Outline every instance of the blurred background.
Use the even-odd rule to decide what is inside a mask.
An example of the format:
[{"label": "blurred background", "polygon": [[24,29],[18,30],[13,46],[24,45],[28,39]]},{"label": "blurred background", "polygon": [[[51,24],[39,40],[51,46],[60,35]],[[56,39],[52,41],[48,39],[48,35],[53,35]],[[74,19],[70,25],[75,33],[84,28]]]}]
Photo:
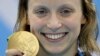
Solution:
[{"label": "blurred background", "polygon": [[[13,33],[13,29],[16,21],[17,16],[18,4],[18,0],[0,0],[0,56],[6,56],[5,53],[5,51],[7,47],[7,39],[9,35]],[[96,8],[97,18],[99,26],[99,30],[100,28],[100,9],[99,4],[100,6],[100,0],[93,0],[94,5],[95,3]],[[98,36],[97,42],[100,47],[100,40],[99,42],[100,38],[100,34]],[[100,30],[98,31],[100,32]]]}]

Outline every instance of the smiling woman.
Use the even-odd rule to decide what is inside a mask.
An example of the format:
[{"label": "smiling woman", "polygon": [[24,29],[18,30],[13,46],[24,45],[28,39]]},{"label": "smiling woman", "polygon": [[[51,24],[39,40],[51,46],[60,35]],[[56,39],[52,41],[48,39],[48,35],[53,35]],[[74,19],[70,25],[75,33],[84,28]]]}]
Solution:
[{"label": "smiling woman", "polygon": [[[95,37],[95,33],[97,29],[97,24],[95,16],[95,12],[94,8],[92,4],[92,0],[20,0],[19,7],[19,16],[16,24],[15,31],[28,31],[32,33],[36,36],[39,41],[40,47],[40,49],[37,55],[38,56],[70,56],[81,56],[79,55],[88,56],[92,56],[91,53],[95,52],[99,52],[99,49],[96,43]],[[82,55],[78,49],[79,47],[83,52]]]}]

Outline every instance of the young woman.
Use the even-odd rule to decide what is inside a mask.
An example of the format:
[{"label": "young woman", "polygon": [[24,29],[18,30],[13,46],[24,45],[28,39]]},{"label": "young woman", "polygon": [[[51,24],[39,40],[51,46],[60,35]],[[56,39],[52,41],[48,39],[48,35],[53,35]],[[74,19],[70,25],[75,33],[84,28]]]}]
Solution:
[{"label": "young woman", "polygon": [[[17,23],[15,28],[16,30],[14,31],[27,31],[31,32],[36,35],[38,40],[39,40],[40,45],[40,49],[37,55],[38,56],[82,56],[80,55],[87,56],[92,56],[91,53],[99,51],[99,49],[96,43],[95,36],[96,36],[97,24],[95,15],[95,11],[93,5],[92,0],[19,0],[19,11]],[[15,49],[11,50],[7,50],[7,54],[11,54],[11,55],[15,54],[20,55],[18,54],[17,54],[17,50],[13,50]],[[81,53],[79,49],[81,49],[82,53]]]}]

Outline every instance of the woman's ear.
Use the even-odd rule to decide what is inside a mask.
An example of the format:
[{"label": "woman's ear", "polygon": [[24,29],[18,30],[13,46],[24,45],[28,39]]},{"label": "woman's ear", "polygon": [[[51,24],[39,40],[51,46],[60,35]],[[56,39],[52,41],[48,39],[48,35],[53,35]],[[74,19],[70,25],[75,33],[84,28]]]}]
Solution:
[{"label": "woman's ear", "polygon": [[85,24],[86,22],[86,18],[83,16],[81,20],[81,24]]}]

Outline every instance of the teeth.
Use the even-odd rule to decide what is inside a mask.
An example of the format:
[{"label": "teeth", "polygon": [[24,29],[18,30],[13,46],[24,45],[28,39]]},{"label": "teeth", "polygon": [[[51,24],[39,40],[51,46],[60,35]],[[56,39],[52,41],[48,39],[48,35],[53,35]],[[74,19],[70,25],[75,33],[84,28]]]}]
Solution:
[{"label": "teeth", "polygon": [[64,36],[66,34],[62,33],[64,34],[45,34],[46,37],[53,39],[58,39]]}]

